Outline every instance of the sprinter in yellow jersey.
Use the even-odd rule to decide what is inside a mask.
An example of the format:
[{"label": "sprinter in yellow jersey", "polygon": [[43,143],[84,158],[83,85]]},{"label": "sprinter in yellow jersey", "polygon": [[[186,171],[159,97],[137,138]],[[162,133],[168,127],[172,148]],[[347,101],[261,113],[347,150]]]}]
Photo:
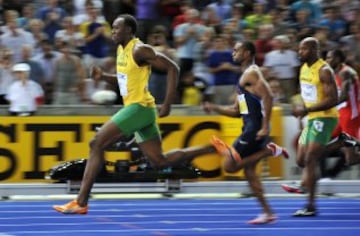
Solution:
[{"label": "sprinter in yellow jersey", "polygon": [[[160,169],[185,163],[191,160],[198,155],[214,152],[214,148],[204,148],[200,149],[190,148],[179,150],[174,150],[167,154],[163,154],[159,129],[156,120],[157,114],[160,118],[169,115],[172,102],[174,101],[179,73],[179,69],[175,62],[164,55],[156,51],[149,45],[142,43],[139,39],[135,37],[137,27],[137,23],[134,17],[130,15],[124,14],[116,18],[112,26],[112,38],[118,47],[116,65],[117,73],[114,75],[105,73],[99,68],[95,67],[92,71],[92,77],[97,80],[101,79],[119,87],[124,103],[124,107],[115,114],[109,121],[104,124],[90,143],[90,153],[77,199],[63,205],[52,207],[57,211],[66,214],[86,214],[88,210],[88,201],[91,189],[98,173],[104,161],[104,149],[123,136],[128,136],[134,134],[140,148],[143,153],[149,160],[153,166]],[[152,66],[167,73],[167,89],[164,102],[159,109],[158,113],[156,108],[154,99],[148,90],[148,82]]]},{"label": "sprinter in yellow jersey", "polygon": [[[296,108],[293,112],[294,116],[299,117],[307,116],[307,124],[302,131],[299,141],[296,160],[299,167],[303,168],[302,184],[305,189],[303,192],[309,191],[308,201],[307,205],[302,209],[295,212],[293,216],[315,216],[317,213],[315,204],[316,184],[318,178],[317,173],[319,158],[323,157],[326,148],[326,144],[330,141],[331,135],[337,124],[338,120],[338,113],[336,107],[338,99],[336,82],[334,73],[330,66],[325,61],[319,57],[319,42],[312,36],[301,41],[298,52],[300,59],[303,63],[300,72],[300,83],[301,95],[304,102],[305,106],[301,108]],[[290,185],[282,185],[283,189],[289,192],[293,192],[298,189]]]}]

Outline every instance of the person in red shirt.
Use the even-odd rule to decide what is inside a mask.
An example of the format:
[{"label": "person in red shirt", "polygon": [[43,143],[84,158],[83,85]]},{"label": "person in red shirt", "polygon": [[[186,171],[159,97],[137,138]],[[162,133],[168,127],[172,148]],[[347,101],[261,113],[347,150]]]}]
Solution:
[{"label": "person in red shirt", "polygon": [[192,8],[192,5],[190,1],[183,1],[180,5],[180,11],[181,13],[174,17],[173,22],[172,20],[171,27],[173,31],[178,25],[188,22],[187,21],[185,12],[191,8]]},{"label": "person in red shirt", "polygon": [[[359,139],[360,125],[360,83],[357,72],[349,65],[345,64],[346,58],[344,53],[339,49],[328,52],[327,57],[327,61],[334,70],[336,77],[336,82],[338,86],[339,95],[339,99],[337,107],[339,112],[339,122],[336,128],[333,133],[333,137],[339,136],[342,132],[347,134],[355,138]],[[348,147],[344,147],[344,152],[347,164],[350,165],[360,161],[360,158],[355,155],[354,148]]]}]

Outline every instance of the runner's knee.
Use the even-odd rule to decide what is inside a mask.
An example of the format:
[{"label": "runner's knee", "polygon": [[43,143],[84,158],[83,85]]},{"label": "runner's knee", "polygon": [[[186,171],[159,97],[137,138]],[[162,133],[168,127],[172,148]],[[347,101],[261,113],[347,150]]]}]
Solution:
[{"label": "runner's knee", "polygon": [[239,168],[235,165],[237,164],[232,161],[225,161],[224,164],[224,170],[228,173],[234,173],[240,170],[242,168]]},{"label": "runner's knee", "polygon": [[89,143],[90,150],[91,149],[93,149],[95,145],[96,142],[96,138],[92,138]]}]

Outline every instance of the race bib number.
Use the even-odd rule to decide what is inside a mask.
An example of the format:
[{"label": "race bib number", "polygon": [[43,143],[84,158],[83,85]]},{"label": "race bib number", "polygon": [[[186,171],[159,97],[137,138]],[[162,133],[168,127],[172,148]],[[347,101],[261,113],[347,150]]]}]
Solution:
[{"label": "race bib number", "polygon": [[310,102],[312,103],[317,101],[318,93],[317,95],[317,90],[315,85],[307,84],[302,83],[301,86],[301,95],[305,103],[306,102]]},{"label": "race bib number", "polygon": [[127,87],[128,82],[128,78],[126,74],[121,73],[117,73],[117,78],[120,92],[121,96],[127,96],[128,92]]},{"label": "race bib number", "polygon": [[237,96],[238,100],[240,114],[249,114],[249,110],[246,102],[245,96],[246,95],[242,94]]}]

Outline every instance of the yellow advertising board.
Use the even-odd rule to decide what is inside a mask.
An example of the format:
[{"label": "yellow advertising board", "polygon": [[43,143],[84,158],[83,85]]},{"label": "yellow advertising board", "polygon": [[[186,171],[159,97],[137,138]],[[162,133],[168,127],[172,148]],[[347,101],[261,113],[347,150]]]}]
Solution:
[{"label": "yellow advertising board", "polygon": [[[1,122],[0,127],[0,182],[34,182],[45,181],[43,178],[45,172],[55,165],[66,161],[88,157],[89,147],[89,143],[97,131],[95,129],[110,118],[107,116],[36,116],[32,117],[0,117]],[[163,149],[165,152],[174,149],[208,144],[211,136],[216,135],[226,137],[230,139],[235,137],[240,133],[241,123],[241,119],[238,119],[229,121],[220,116],[170,116],[165,118],[159,119],[160,128],[162,133],[163,141]],[[205,155],[194,160],[193,164],[200,169],[209,172],[221,169],[221,158],[216,154]],[[117,152],[106,152],[105,158],[110,161],[129,158],[129,152],[125,151]],[[271,174],[278,176],[282,176],[281,161],[274,160],[274,163],[269,163],[276,167]],[[234,130],[233,133],[224,132],[224,127],[231,122]],[[279,114],[274,114],[273,123],[281,122]],[[277,133],[275,137],[282,137],[281,133]],[[220,175],[217,180],[224,177]]]}]

